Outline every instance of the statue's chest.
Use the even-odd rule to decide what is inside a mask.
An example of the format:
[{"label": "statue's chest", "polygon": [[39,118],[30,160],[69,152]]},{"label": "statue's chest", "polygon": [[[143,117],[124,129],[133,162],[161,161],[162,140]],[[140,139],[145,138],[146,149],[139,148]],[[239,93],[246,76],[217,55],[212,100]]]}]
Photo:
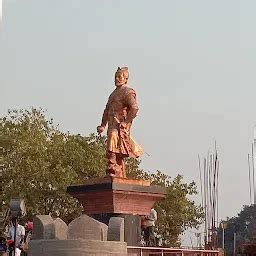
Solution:
[{"label": "statue's chest", "polygon": [[125,105],[125,99],[124,94],[125,96],[124,92],[120,91],[121,92],[115,92],[110,95],[108,103],[109,103],[110,108],[123,108]]}]

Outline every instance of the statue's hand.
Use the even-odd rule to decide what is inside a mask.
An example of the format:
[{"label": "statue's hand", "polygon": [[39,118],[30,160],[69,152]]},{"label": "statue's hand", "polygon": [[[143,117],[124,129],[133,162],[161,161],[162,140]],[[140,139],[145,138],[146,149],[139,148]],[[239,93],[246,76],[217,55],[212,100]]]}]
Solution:
[{"label": "statue's hand", "polygon": [[104,126],[98,126],[97,129],[97,131],[99,134],[103,132],[105,128]]},{"label": "statue's hand", "polygon": [[125,122],[121,122],[120,125],[121,128],[126,129],[127,125],[127,123]]}]

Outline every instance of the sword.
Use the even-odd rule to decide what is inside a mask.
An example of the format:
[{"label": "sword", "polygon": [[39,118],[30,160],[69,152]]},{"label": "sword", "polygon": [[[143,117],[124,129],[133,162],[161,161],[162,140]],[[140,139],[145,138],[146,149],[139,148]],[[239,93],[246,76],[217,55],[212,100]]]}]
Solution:
[{"label": "sword", "polygon": [[[114,117],[115,121],[119,124],[119,127],[118,132],[120,137],[121,137],[120,130],[120,126],[121,122],[120,121],[116,116],[115,114]],[[144,153],[148,156],[150,156],[150,154],[148,154],[148,153],[144,151]],[[123,129],[127,132],[125,128]]]}]

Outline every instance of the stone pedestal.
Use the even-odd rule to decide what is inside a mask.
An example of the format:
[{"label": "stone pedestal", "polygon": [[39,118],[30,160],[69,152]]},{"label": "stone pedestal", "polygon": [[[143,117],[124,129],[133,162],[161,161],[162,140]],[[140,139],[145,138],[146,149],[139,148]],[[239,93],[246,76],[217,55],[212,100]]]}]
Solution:
[{"label": "stone pedestal", "polygon": [[127,246],[125,242],[105,241],[90,240],[78,239],[71,240],[31,240],[29,244],[29,251],[28,255],[31,256],[127,256]]},{"label": "stone pedestal", "polygon": [[151,209],[157,201],[165,197],[166,193],[165,188],[158,186],[150,185],[150,181],[129,179],[113,177],[107,177],[103,178],[93,179],[88,180],[85,184],[68,187],[67,192],[76,198],[77,198],[84,208],[84,213],[108,225],[109,218],[114,217],[123,217],[125,221],[125,240],[128,245],[137,245],[140,240],[140,216],[149,214]]},{"label": "stone pedestal", "polygon": [[99,221],[108,225],[110,218],[115,217],[122,217],[124,220],[124,240],[127,244],[129,246],[135,246],[139,245],[141,238],[141,217],[138,215],[132,215],[113,213],[110,213],[106,214],[94,214],[89,216]]},{"label": "stone pedestal", "polygon": [[37,215],[34,219],[33,239],[29,241],[28,250],[28,256],[127,256],[127,244],[124,240],[124,219],[119,217],[111,218],[108,226],[86,215],[82,215],[74,220],[67,226],[62,220],[58,218],[54,220],[48,215]]}]

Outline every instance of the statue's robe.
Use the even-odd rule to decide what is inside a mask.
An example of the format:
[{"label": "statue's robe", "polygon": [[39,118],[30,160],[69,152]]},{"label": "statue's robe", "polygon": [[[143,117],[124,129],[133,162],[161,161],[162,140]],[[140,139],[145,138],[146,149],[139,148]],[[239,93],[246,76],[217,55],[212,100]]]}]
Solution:
[{"label": "statue's robe", "polygon": [[[133,140],[130,135],[130,131],[133,119],[135,118],[138,111],[138,105],[136,99],[136,92],[132,89],[124,85],[124,86],[116,88],[110,95],[103,114],[102,123],[104,127],[108,124],[107,139],[107,151],[123,155],[124,158],[129,156],[136,157],[140,156],[143,152],[142,148]],[[120,123],[123,122],[127,123],[127,128],[120,128]]]}]

